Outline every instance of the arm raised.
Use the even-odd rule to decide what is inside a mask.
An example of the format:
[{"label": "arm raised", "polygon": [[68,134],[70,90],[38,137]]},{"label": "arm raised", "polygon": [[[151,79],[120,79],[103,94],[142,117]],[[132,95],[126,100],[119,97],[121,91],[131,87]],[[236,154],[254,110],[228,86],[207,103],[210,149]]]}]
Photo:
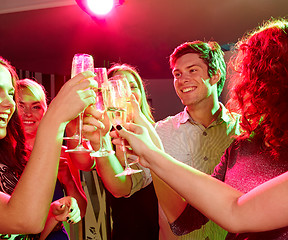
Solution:
[{"label": "arm raised", "polygon": [[95,99],[95,95],[94,91],[90,90],[90,87],[97,87],[95,81],[87,79],[94,74],[90,72],[86,72],[76,76],[65,84],[51,103],[47,112],[41,121],[38,129],[34,147],[29,160],[25,169],[11,197],[1,193],[0,196],[0,210],[1,214],[0,223],[0,231],[6,233],[38,233],[42,231],[47,217],[54,190],[58,167],[58,163],[60,155],[64,130],[67,123],[78,115],[87,106],[94,103]]},{"label": "arm raised", "polygon": [[174,159],[170,156],[157,148],[150,139],[146,129],[142,127],[131,124],[124,125],[129,131],[118,126],[120,136],[126,138],[135,152],[139,155],[141,164],[146,167],[150,168],[154,173],[171,187],[190,204],[196,208],[209,218],[228,231],[233,232],[266,231],[283,227],[288,225],[288,208],[287,204],[288,198],[288,173],[283,174],[257,187],[246,194],[244,194],[220,181],[189,166]]}]

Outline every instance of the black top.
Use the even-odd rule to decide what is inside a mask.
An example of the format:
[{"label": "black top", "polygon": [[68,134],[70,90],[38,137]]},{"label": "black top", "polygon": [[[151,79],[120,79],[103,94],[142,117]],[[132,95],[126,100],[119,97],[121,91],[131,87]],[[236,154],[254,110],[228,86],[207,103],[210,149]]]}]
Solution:
[{"label": "black top", "polygon": [[107,203],[111,207],[112,211],[113,226],[112,235],[112,240],[136,240],[159,240],[158,208],[158,203],[153,184],[151,182],[148,186],[135,193],[128,198],[116,198],[112,196],[112,194],[107,191]]}]

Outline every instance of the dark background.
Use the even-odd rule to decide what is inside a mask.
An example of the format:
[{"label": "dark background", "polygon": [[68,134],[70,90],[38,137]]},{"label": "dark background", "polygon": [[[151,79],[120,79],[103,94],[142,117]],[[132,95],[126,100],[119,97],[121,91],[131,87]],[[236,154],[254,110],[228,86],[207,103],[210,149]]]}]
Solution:
[{"label": "dark background", "polygon": [[[71,59],[75,53],[80,52],[90,53],[95,57],[95,65],[101,66],[120,61],[129,63],[138,67],[143,78],[171,78],[168,62],[168,56],[178,44],[190,40],[216,40],[222,45],[236,42],[246,31],[255,27],[264,20],[274,17],[283,17],[288,14],[288,0],[127,0],[124,4],[110,13],[104,21],[94,21],[76,5],[35,10],[4,14],[0,14],[0,54],[11,61],[18,68],[43,73],[70,74]],[[1,2],[6,0],[0,0],[0,12],[1,10]],[[8,0],[14,2],[20,0]]]}]

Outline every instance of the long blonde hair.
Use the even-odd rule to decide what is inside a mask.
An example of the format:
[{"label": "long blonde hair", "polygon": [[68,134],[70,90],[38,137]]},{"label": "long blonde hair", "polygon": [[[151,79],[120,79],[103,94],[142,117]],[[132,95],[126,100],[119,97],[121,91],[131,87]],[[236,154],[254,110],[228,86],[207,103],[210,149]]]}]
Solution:
[{"label": "long blonde hair", "polygon": [[116,74],[116,73],[121,71],[122,72],[124,71],[130,73],[134,78],[137,83],[141,93],[141,101],[140,108],[142,112],[150,123],[155,123],[154,119],[151,112],[151,108],[149,104],[148,103],[145,90],[143,83],[143,81],[135,68],[127,64],[114,64],[113,66],[108,69],[108,77],[111,77]]}]

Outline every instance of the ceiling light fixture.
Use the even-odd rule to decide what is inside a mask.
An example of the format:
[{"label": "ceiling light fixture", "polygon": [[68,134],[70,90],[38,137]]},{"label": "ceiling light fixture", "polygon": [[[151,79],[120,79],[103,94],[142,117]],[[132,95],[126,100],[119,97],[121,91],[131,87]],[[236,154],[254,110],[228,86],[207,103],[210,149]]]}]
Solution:
[{"label": "ceiling light fixture", "polygon": [[81,9],[93,18],[103,18],[107,14],[114,8],[123,4],[125,0],[75,0]]}]

